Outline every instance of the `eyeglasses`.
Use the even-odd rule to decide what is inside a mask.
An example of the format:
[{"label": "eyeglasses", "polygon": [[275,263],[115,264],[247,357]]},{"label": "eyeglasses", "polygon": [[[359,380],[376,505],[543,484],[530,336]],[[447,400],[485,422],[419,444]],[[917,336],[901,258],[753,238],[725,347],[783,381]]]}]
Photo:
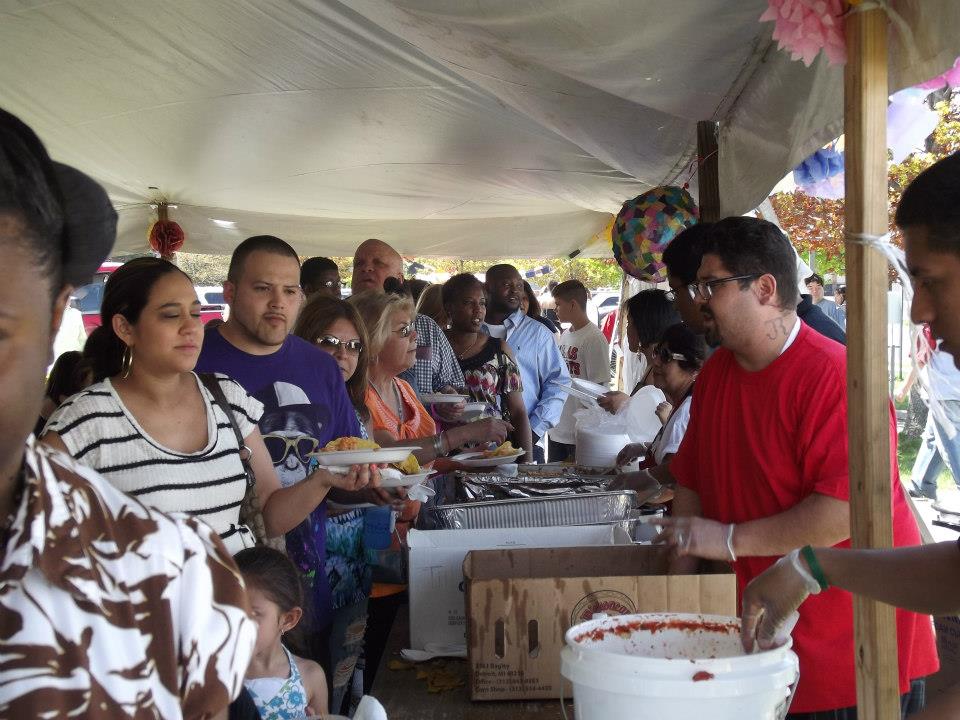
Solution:
[{"label": "eyeglasses", "polygon": [[399,334],[403,338],[409,337],[414,328],[412,323],[404,323],[399,329],[391,331]]},{"label": "eyeglasses", "polygon": [[317,283],[320,287],[327,288],[340,288],[341,284],[339,280],[336,281],[332,280],[328,280]]},{"label": "eyeglasses", "polygon": [[320,443],[317,439],[306,436],[299,436],[292,438],[274,434],[265,434],[262,438],[275,466],[285,461],[292,450],[302,462],[306,463],[310,461],[309,454],[315,451]]},{"label": "eyeglasses", "polygon": [[357,355],[363,350],[363,343],[358,339],[345,341],[331,335],[326,335],[319,338],[315,341],[317,345],[324,348],[328,348],[335,352],[341,347],[346,351]]},{"label": "eyeglasses", "polygon": [[756,273],[746,275],[734,276],[702,282],[695,282],[688,285],[687,289],[692,299],[696,301],[699,297],[706,301],[710,300],[714,292],[713,288],[718,285],[734,281],[752,279],[759,277]]},{"label": "eyeglasses", "polygon": [[653,351],[653,357],[665,365],[669,363],[673,360],[682,361],[686,360],[685,356],[681,354],[671,352],[669,348],[663,343],[656,345]]}]

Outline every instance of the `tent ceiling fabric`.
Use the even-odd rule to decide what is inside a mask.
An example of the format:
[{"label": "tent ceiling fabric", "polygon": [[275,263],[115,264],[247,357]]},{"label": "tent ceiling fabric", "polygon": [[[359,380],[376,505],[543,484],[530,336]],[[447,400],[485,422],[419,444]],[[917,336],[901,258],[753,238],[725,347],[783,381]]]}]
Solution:
[{"label": "tent ceiling fabric", "polygon": [[[187,230],[187,251],[227,252],[246,235],[271,232],[292,241],[303,254],[348,255],[365,237],[381,237],[412,256],[558,256],[586,246],[624,201],[652,185],[687,180],[698,120],[721,120],[720,172],[724,211],[739,214],[758,204],[785,172],[841,129],[843,72],[818,60],[810,69],[790,60],[770,43],[771,25],[757,23],[765,0],[485,0],[473,4],[456,0],[315,0],[172,0],[168,2],[0,0],[0,104],[35,127],[54,157],[88,172],[107,187],[122,216],[117,251],[144,251],[151,203],[162,198],[178,206],[169,214]],[[912,0],[896,6],[915,31],[916,53],[908,57],[893,37],[892,87],[902,87],[945,70],[960,52],[960,3],[943,0]],[[594,241],[587,252],[608,253]]]}]

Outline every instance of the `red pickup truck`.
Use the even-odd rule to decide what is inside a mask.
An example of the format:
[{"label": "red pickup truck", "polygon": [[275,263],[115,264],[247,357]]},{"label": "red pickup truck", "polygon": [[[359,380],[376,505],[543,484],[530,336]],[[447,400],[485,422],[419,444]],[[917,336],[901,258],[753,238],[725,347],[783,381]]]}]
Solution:
[{"label": "red pickup truck", "polygon": [[[75,290],[70,305],[81,311],[85,328],[88,334],[101,324],[101,318],[100,311],[105,284],[112,273],[124,263],[108,261],[103,263],[95,274],[91,283]],[[224,320],[229,310],[223,300],[222,287],[204,286],[197,287],[198,297],[202,303],[201,310],[201,319],[204,324],[213,319]]]}]

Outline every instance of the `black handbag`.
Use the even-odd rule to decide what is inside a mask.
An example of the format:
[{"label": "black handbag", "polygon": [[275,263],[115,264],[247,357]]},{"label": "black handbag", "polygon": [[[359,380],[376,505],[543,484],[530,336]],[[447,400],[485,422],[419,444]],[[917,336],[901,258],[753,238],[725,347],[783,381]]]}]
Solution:
[{"label": "black handbag", "polygon": [[[199,377],[229,421],[236,438],[240,458],[246,478],[246,489],[239,513],[239,525],[234,529],[240,533],[251,533],[256,544],[276,546],[276,540],[283,544],[283,538],[275,539],[267,537],[260,504],[256,489],[256,479],[250,463],[252,453],[245,443],[231,407],[215,375],[211,373],[200,373]],[[246,538],[242,538],[246,547],[254,543],[248,543]]]}]

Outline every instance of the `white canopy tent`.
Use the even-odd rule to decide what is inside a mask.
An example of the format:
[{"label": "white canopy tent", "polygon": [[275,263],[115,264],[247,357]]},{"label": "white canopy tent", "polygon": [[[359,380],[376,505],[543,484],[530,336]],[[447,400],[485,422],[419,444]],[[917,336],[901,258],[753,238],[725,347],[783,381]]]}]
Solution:
[{"label": "white canopy tent", "polygon": [[[364,237],[383,237],[407,255],[556,257],[584,247],[588,254],[609,254],[602,232],[623,201],[652,185],[687,181],[696,152],[696,121],[720,121],[719,171],[723,213],[743,213],[760,203],[774,184],[807,154],[842,132],[843,71],[818,60],[810,69],[792,61],[771,42],[771,24],[758,22],[765,0],[313,0],[171,0],[160,4],[143,0],[0,0],[0,104],[35,127],[54,157],[88,172],[107,187],[122,217],[117,252],[145,250],[153,203],[164,199],[187,234],[186,251],[227,252],[248,234],[272,233],[291,241],[302,254],[348,255]],[[912,30],[912,44],[891,29],[891,90],[942,73],[960,53],[960,4],[951,0],[911,0],[894,4]]]}]

